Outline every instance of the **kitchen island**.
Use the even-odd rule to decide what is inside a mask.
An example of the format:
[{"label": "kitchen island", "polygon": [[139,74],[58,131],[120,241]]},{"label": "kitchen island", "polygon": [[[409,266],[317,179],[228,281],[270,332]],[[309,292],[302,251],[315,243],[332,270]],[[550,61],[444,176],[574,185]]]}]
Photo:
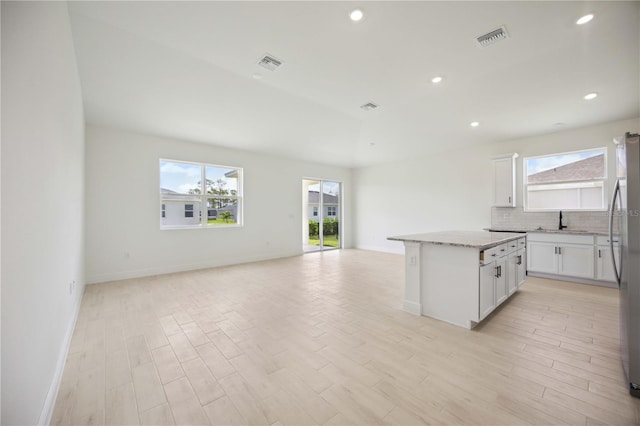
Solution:
[{"label": "kitchen island", "polygon": [[424,315],[466,328],[472,328],[515,292],[524,281],[526,274],[526,236],[520,233],[513,233],[478,231],[446,231],[389,237],[388,239],[403,242],[405,246],[405,297],[402,309],[416,315]]}]

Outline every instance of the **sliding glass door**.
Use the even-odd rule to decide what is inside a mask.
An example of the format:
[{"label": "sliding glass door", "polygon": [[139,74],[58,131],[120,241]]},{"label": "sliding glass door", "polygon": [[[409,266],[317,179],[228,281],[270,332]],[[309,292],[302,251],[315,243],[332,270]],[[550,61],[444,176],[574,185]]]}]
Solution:
[{"label": "sliding glass door", "polygon": [[304,179],[302,187],[303,209],[303,250],[307,252],[341,248],[341,182],[308,179]]}]

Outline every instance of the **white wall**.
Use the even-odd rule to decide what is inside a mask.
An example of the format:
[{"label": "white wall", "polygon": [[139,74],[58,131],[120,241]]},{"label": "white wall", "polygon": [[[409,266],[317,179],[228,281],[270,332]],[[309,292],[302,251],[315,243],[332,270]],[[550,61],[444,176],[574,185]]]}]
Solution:
[{"label": "white wall", "polygon": [[[1,262],[2,362],[2,425],[47,423],[56,393],[83,287],[84,131],[81,95],[66,2],[6,2],[2,1],[2,179],[2,258]],[[70,295],[70,284],[75,279],[76,291]]]},{"label": "white wall", "polygon": [[[349,169],[306,163],[241,151],[134,133],[104,127],[87,126],[86,191],[86,269],[88,282],[98,282],[295,255],[302,253],[302,178],[309,177],[343,182],[345,195],[345,247],[351,246],[349,227],[351,223],[349,196],[351,192],[351,173]],[[244,168],[244,226],[227,228],[159,230],[159,158],[235,166]]]},{"label": "white wall", "polygon": [[522,157],[608,146],[608,173],[612,181],[615,173],[614,151],[612,138],[625,132],[640,130],[639,119],[614,122],[596,126],[535,137],[439,153],[431,156],[400,162],[357,169],[353,173],[355,222],[354,247],[399,253],[404,253],[403,244],[385,240],[388,236],[446,230],[478,230],[491,225],[491,158],[496,155],[514,152],[520,153],[517,164],[517,204],[522,207]]}]

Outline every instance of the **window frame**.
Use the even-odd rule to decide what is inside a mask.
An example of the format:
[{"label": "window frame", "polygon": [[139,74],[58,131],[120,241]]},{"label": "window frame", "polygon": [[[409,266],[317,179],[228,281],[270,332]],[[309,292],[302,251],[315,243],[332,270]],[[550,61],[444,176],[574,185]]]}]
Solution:
[{"label": "window frame", "polygon": [[[523,208],[524,212],[556,212],[560,210],[564,211],[573,212],[605,211],[608,209],[607,200],[609,175],[608,172],[608,151],[607,147],[594,147],[594,148],[572,151],[523,157],[522,163],[523,167]],[[547,182],[531,184],[527,183],[528,179],[527,172],[527,160],[582,153],[602,150],[604,158],[603,178],[572,180],[567,180],[545,183]],[[564,208],[560,207],[540,208],[529,208],[529,188],[532,187],[532,191],[539,191],[553,187],[560,189],[577,189],[602,186],[602,208]]]},{"label": "window frame", "polygon": [[[160,226],[160,230],[195,229],[210,229],[244,227],[243,202],[243,167],[178,160],[164,158],[160,158],[158,162],[158,182],[159,202],[161,211]],[[194,217],[200,217],[200,223],[196,224],[166,225],[162,223],[164,210],[162,208],[163,204],[175,202],[171,197],[162,193],[161,178],[162,173],[161,168],[162,163],[175,163],[196,166],[200,167],[200,194],[180,194],[185,196],[185,215],[186,213],[186,205],[190,203],[194,204],[193,209]],[[229,169],[235,171],[237,175],[237,194],[220,196],[206,193],[206,167],[212,167]],[[237,212],[234,223],[212,224],[208,223],[208,200],[218,198],[231,199],[236,200]],[[199,216],[195,216],[195,211],[198,211]],[[200,208],[195,207],[196,202]],[[186,199],[190,197],[193,199]]]}]

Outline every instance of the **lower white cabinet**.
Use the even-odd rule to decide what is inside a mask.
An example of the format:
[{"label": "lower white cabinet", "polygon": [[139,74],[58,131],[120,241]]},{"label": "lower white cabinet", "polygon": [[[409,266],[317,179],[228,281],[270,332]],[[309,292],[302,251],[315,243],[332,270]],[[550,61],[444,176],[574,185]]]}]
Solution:
[{"label": "lower white cabinet", "polygon": [[527,266],[529,271],[553,274],[558,274],[558,267],[557,246],[555,242],[549,242],[531,241],[529,240],[527,244]]},{"label": "lower white cabinet", "polygon": [[497,272],[495,262],[480,266],[480,279],[479,283],[480,287],[479,302],[479,314],[480,320],[484,318],[495,309],[496,305],[495,288],[495,279]]},{"label": "lower white cabinet", "polygon": [[[615,282],[616,278],[611,259],[611,248],[607,245],[597,245],[595,254],[596,258],[596,279],[598,280]],[[620,265],[619,258],[618,244],[614,245],[614,251],[616,260],[616,264]]]},{"label": "lower white cabinet", "polygon": [[561,275],[585,278],[594,278],[594,264],[593,260],[594,252],[594,245],[567,244],[558,244],[558,274]]},{"label": "lower white cabinet", "polygon": [[525,248],[520,248],[525,246],[525,237],[502,245],[486,251],[486,262],[480,266],[479,295],[479,320],[483,319],[512,294],[516,291],[519,286],[523,283],[526,275],[525,260]]},{"label": "lower white cabinet", "polygon": [[615,281],[612,264],[608,237],[602,236],[552,233],[528,233],[527,238],[527,271],[534,273],[556,275],[564,277],[600,281]]},{"label": "lower white cabinet", "polygon": [[507,261],[507,290],[509,295],[515,292],[525,280],[526,276],[526,249],[520,249],[509,254]]}]

